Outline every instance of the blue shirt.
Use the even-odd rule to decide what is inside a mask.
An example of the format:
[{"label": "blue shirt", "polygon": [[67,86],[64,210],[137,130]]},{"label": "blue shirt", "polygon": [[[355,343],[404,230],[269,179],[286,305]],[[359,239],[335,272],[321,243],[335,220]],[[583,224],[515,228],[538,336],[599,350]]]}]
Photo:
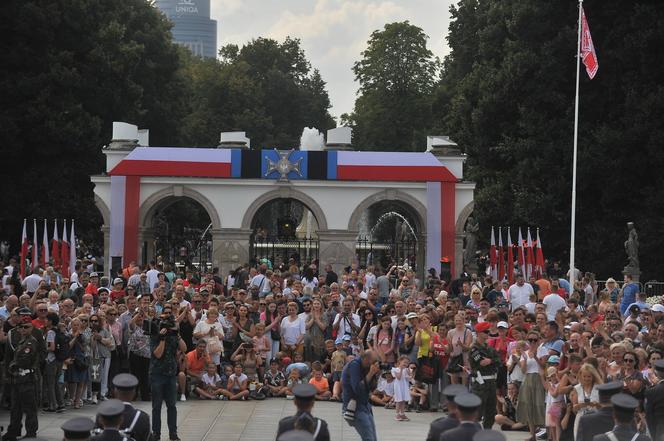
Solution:
[{"label": "blue shirt", "polygon": [[568,280],[561,278],[560,277],[559,282],[560,287],[562,287],[568,295],[569,295],[571,287]]},{"label": "blue shirt", "polygon": [[629,305],[630,305],[636,301],[636,295],[639,291],[639,285],[635,283],[627,283],[623,288],[623,295],[621,300],[620,309],[623,316],[627,310]]},{"label": "blue shirt", "polygon": [[369,371],[362,368],[360,358],[356,358],[346,365],[342,372],[342,392],[343,410],[347,407],[348,403],[351,399],[355,399],[357,403],[356,411],[360,409],[370,411],[369,397],[371,390],[371,386],[366,384],[366,376]]}]

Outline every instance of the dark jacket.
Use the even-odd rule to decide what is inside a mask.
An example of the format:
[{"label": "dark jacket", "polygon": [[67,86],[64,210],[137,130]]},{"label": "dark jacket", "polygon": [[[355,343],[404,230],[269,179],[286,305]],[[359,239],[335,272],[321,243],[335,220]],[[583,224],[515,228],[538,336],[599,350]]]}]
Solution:
[{"label": "dark jacket", "polygon": [[580,418],[578,426],[577,441],[593,441],[594,435],[603,434],[612,430],[614,426],[614,422],[611,407],[603,407],[594,412],[583,415]]},{"label": "dark jacket", "polygon": [[438,441],[443,433],[451,429],[453,429],[459,426],[459,421],[456,417],[452,416],[448,416],[446,417],[442,417],[435,420],[430,424],[430,427],[426,441]]},{"label": "dark jacket", "polygon": [[460,423],[458,427],[448,430],[440,435],[439,441],[472,441],[473,437],[477,432],[482,430],[482,426],[478,423],[465,421]]},{"label": "dark jacket", "polygon": [[[619,441],[633,441],[634,436],[637,432],[634,428],[628,425],[618,425],[613,431],[614,434]],[[600,434],[593,437],[593,441],[611,441],[609,437],[605,434]],[[634,441],[650,441],[650,437],[640,434],[642,435],[638,435]],[[656,438],[655,441],[659,441]]]},{"label": "dark jacket", "polygon": [[648,428],[653,439],[653,441],[659,441],[664,439],[664,381],[659,381],[661,382],[645,391],[645,415]]},{"label": "dark jacket", "polygon": [[[327,424],[324,420],[314,417],[317,424],[316,429],[314,433],[314,441],[330,441],[330,437],[329,430]],[[279,421],[279,424],[277,433],[277,437],[283,433],[295,429],[295,423],[300,414],[299,411],[296,415],[283,418]]]}]

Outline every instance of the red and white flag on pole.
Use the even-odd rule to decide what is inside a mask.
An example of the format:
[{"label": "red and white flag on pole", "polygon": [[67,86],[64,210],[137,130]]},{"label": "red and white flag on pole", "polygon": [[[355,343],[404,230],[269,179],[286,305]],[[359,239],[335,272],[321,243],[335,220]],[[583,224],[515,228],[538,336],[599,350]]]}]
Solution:
[{"label": "red and white flag on pole", "polygon": [[535,258],[533,250],[533,243],[531,235],[530,228],[527,228],[527,254],[526,259],[527,265],[527,279],[534,275]]},{"label": "red and white flag on pole", "polygon": [[503,280],[505,276],[505,268],[504,253],[502,237],[502,227],[499,227],[498,250],[498,280]]},{"label": "red and white flag on pole", "polygon": [[46,268],[50,261],[49,251],[49,247],[47,229],[47,221],[48,220],[44,219],[44,223],[43,238],[41,251],[40,256],[40,261],[42,268]]},{"label": "red and white flag on pole", "polygon": [[53,263],[55,270],[59,272],[60,270],[61,263],[60,248],[58,231],[57,222],[57,218],[54,221],[54,230],[52,242],[51,254],[53,258]]},{"label": "red and white flag on pole", "polygon": [[36,219],[33,219],[33,238],[31,262],[32,269],[38,268],[39,264],[39,258],[38,260],[39,255],[38,248],[39,248],[38,244],[37,233]]},{"label": "red and white flag on pole", "polygon": [[524,242],[522,234],[520,227],[519,226],[518,235],[518,246],[517,253],[518,253],[517,257],[519,269],[520,273],[526,278],[525,256],[524,249]]},{"label": "red and white flag on pole", "polygon": [[492,225],[491,234],[490,255],[490,259],[491,277],[495,280],[497,276],[497,255],[495,237],[494,231],[494,227]]},{"label": "red and white flag on pole", "polygon": [[583,7],[582,9],[581,43],[581,53],[580,55],[585,66],[588,75],[591,80],[594,78],[598,70],[598,61],[588,24]]},{"label": "red and white flag on pole", "polygon": [[61,245],[61,272],[62,276],[68,278],[70,274],[69,269],[69,246],[67,236],[67,223],[65,218],[63,228],[63,237]]},{"label": "red and white flag on pole", "polygon": [[76,252],[76,239],[74,225],[74,221],[72,218],[71,229],[71,233],[69,237],[70,244],[69,259],[69,270],[70,274],[75,271],[76,257],[77,259]]},{"label": "red and white flag on pole", "polygon": [[28,253],[28,248],[27,227],[26,225],[28,220],[24,219],[22,234],[21,246],[20,259],[21,259],[20,264],[20,275],[22,279],[26,277],[26,261]]},{"label": "red and white flag on pole", "polygon": [[537,230],[537,235],[536,264],[536,272],[540,278],[544,273],[544,259],[541,241],[539,233],[539,227]]},{"label": "red and white flag on pole", "polygon": [[507,257],[507,276],[508,282],[510,286],[514,283],[514,264],[513,247],[513,243],[511,238],[511,234],[510,227],[508,227],[507,240],[508,244]]}]

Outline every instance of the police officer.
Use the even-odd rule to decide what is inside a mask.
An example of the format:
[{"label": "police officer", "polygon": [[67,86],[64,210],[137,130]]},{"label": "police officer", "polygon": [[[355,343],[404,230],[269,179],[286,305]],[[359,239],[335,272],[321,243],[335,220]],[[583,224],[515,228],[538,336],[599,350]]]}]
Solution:
[{"label": "police officer", "polygon": [[67,421],[61,426],[64,436],[63,441],[90,441],[91,437],[91,432],[94,427],[94,423],[91,419],[84,417],[77,417]]},{"label": "police officer", "polygon": [[601,407],[594,412],[591,412],[581,416],[579,421],[576,441],[592,441],[595,435],[605,433],[611,430],[614,426],[612,405],[611,400],[612,396],[621,392],[623,388],[623,384],[620,380],[615,382],[607,383],[596,386],[599,396],[599,403]]},{"label": "police officer", "polygon": [[459,418],[458,409],[454,401],[455,396],[468,392],[467,391],[466,387],[458,384],[447,385],[443,390],[443,394],[447,400],[448,415],[445,417],[438,418],[431,423],[428,435],[425,441],[439,441],[440,435],[446,431],[455,428],[459,425]]},{"label": "police officer", "polygon": [[304,430],[290,430],[278,436],[277,441],[313,441],[314,439],[313,435],[309,432]]},{"label": "police officer", "polygon": [[[132,374],[123,373],[115,376],[112,381],[114,388],[114,394],[117,399],[123,402],[124,406],[123,419],[119,429],[131,436],[137,441],[150,441],[152,437],[149,414],[143,411],[135,408],[131,403],[135,397],[138,384],[138,379]],[[95,426],[101,427],[99,417]]]},{"label": "police officer", "polygon": [[93,441],[128,441],[135,440],[119,430],[123,420],[125,406],[120,400],[112,399],[103,402],[99,407],[97,415],[102,426],[103,430],[92,438]]},{"label": "police officer", "polygon": [[297,412],[294,416],[286,417],[280,420],[277,434],[277,438],[282,439],[278,436],[293,429],[303,430],[307,431],[313,435],[314,440],[319,441],[330,441],[330,436],[327,423],[323,420],[310,415],[314,405],[317,391],[316,387],[310,384],[296,385],[293,389],[294,403],[297,408]]},{"label": "police officer", "polygon": [[473,373],[471,391],[475,394],[480,397],[481,401],[480,415],[485,429],[491,429],[495,420],[497,401],[496,395],[497,385],[497,373],[501,360],[496,350],[487,344],[490,326],[489,322],[483,322],[476,325],[476,341],[471,345],[469,361],[471,369]]},{"label": "police officer", "polygon": [[664,359],[656,361],[654,366],[656,374],[658,378],[657,383],[645,391],[645,413],[647,425],[653,440],[660,441],[664,436]]},{"label": "police officer", "polygon": [[454,401],[458,409],[459,417],[460,421],[458,426],[445,432],[440,435],[440,441],[472,441],[475,434],[482,430],[482,426],[478,423],[479,417],[479,410],[482,404],[480,397],[472,393],[464,393],[456,396]]},{"label": "police officer", "polygon": [[476,433],[473,437],[473,441],[506,441],[505,435],[501,432],[494,430],[485,429]]},{"label": "police officer", "polygon": [[3,436],[2,441],[15,441],[21,435],[22,421],[23,414],[25,413],[26,438],[35,437],[38,429],[37,404],[37,395],[38,391],[36,385],[37,378],[36,373],[40,361],[37,341],[32,335],[33,326],[31,316],[23,314],[19,323],[12,331],[18,336],[16,345],[12,347],[13,351],[11,357],[6,358],[6,370],[10,384],[11,400],[10,422],[7,433]]},{"label": "police officer", "polygon": [[[594,435],[593,441],[650,441],[650,437],[638,433],[634,426],[634,414],[639,404],[638,400],[631,396],[623,393],[615,394],[611,399],[613,407],[613,416],[615,425],[614,429],[603,434]],[[656,441],[659,439],[655,438]]]}]

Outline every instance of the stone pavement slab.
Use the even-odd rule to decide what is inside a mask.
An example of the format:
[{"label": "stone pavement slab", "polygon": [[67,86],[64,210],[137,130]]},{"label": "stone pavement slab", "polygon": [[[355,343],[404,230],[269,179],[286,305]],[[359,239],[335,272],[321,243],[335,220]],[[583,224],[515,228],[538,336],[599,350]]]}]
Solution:
[{"label": "stone pavement slab", "polygon": [[[184,441],[263,441],[274,440],[279,419],[294,413],[295,407],[292,401],[281,399],[268,399],[264,401],[237,402],[192,400],[177,403],[179,436]],[[398,422],[394,420],[394,410],[386,410],[382,408],[374,408],[374,413],[379,441],[425,441],[431,421],[443,415],[439,413],[424,412],[419,414],[414,412],[409,413],[410,422]],[[342,419],[339,403],[325,402],[317,402],[314,408],[314,415],[327,420],[332,441],[360,441],[359,435]],[[71,409],[61,414],[39,412],[39,436],[45,440],[58,441],[62,439],[61,424],[68,419],[78,416],[94,417],[98,406],[86,405],[80,410]],[[505,432],[509,441],[521,441],[527,439],[527,432]],[[9,412],[3,409],[0,413],[0,425],[6,428],[9,422]],[[137,407],[151,414],[151,405],[147,402],[137,402]],[[162,411],[162,434],[167,434],[165,405]]]}]

